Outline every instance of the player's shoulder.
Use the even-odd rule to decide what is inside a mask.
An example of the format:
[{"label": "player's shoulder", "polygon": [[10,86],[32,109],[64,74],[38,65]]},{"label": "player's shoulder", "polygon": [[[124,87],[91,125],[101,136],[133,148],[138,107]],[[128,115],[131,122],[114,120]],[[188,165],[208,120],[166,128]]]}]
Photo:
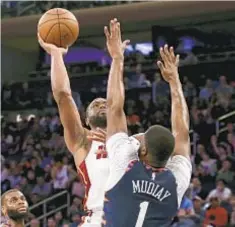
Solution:
[{"label": "player's shoulder", "polygon": [[177,182],[179,183],[179,181],[182,182],[187,182],[190,180],[192,172],[192,164],[190,159],[184,156],[180,155],[176,155],[172,157],[168,161],[166,167],[166,169],[170,170],[175,177]]},{"label": "player's shoulder", "polygon": [[122,147],[126,147],[126,146],[130,147],[130,146],[134,148],[132,149],[138,150],[140,145],[139,141],[133,137],[129,137],[127,133],[123,132],[120,132],[113,135],[107,140],[106,145],[108,150],[109,150]]},{"label": "player's shoulder", "polygon": [[190,170],[192,169],[192,165],[191,161],[189,157],[186,157],[182,155],[175,155],[171,157],[168,161],[166,165],[166,168],[170,169],[173,168],[179,168],[184,166],[185,167],[189,168]]}]

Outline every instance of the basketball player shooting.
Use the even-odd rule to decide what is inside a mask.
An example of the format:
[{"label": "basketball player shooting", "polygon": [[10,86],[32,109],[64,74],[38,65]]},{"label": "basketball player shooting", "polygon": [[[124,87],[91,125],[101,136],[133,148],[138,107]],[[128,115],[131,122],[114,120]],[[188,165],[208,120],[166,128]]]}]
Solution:
[{"label": "basketball player shooting", "polygon": [[3,227],[10,227],[8,226],[15,227],[23,227],[25,226],[24,219],[27,217],[28,213],[28,204],[25,197],[19,190],[15,189],[11,189],[4,193],[1,197],[1,210],[3,217],[1,217],[6,219],[7,223],[1,224],[0,226]]},{"label": "basketball player shooting", "polygon": [[82,226],[100,227],[102,220],[105,184],[108,178],[109,172],[109,166],[104,144],[100,142],[94,141],[87,139],[90,136],[94,137],[99,130],[98,128],[106,130],[106,100],[102,98],[97,98],[91,102],[86,111],[86,124],[94,131],[92,132],[83,127],[78,110],[72,96],[69,79],[63,59],[63,55],[67,53],[68,49],[58,47],[52,44],[45,43],[38,34],[38,41],[41,46],[47,53],[51,55],[51,84],[54,98],[58,106],[60,117],[64,130],[64,139],[69,150],[73,155],[76,167],[85,185],[86,191],[84,204],[88,214],[85,218]]},{"label": "basketball player shooting", "polygon": [[127,135],[127,127],[126,118],[123,109],[125,97],[123,79],[123,64],[124,60],[123,49],[126,45],[121,40],[120,23],[115,19],[110,22],[110,31],[105,27],[105,33],[107,41],[107,47],[113,59],[113,68],[111,68],[108,81],[107,98],[107,139],[106,146],[110,163],[110,175],[107,184],[104,208],[104,218],[103,222],[104,226],[113,227],[127,226],[130,227],[144,227],[169,226],[173,218],[176,214],[184,194],[189,185],[192,168],[190,160],[189,121],[188,110],[183,94],[178,72],[178,68],[179,56],[175,57],[172,47],[169,51],[167,46],[159,50],[164,63],[158,61],[158,65],[164,78],[169,84],[171,89],[172,107],[172,130],[174,135],[167,129],[161,126],[156,125],[149,128],[142,137],[138,136],[140,141]]}]

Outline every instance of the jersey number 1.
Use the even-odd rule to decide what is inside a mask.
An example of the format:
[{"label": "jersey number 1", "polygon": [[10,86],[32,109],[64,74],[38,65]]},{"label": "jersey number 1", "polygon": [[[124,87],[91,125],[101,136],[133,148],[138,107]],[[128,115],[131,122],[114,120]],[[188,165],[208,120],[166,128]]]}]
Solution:
[{"label": "jersey number 1", "polygon": [[142,227],[143,225],[144,220],[146,215],[149,203],[150,202],[145,202],[147,201],[140,203],[140,209],[137,221],[135,227]]}]

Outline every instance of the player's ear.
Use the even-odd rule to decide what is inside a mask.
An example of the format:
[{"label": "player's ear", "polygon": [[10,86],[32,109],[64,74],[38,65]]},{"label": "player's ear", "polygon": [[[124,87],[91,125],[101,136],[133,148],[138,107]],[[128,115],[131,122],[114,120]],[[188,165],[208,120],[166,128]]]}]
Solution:
[{"label": "player's ear", "polygon": [[87,117],[85,120],[86,125],[89,126],[89,119]]},{"label": "player's ear", "polygon": [[5,216],[6,216],[6,206],[4,205],[2,205],[1,210],[2,215]]},{"label": "player's ear", "polygon": [[147,155],[147,151],[145,147],[146,146],[141,146],[140,151],[139,149],[139,153],[140,157],[145,157]]}]

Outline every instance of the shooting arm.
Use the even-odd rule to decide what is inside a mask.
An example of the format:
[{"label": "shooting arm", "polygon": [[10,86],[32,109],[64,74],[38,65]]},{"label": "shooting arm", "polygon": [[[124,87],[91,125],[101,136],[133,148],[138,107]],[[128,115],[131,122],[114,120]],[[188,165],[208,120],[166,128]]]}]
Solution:
[{"label": "shooting arm", "polygon": [[78,162],[82,161],[86,157],[87,151],[87,146],[88,144],[86,136],[88,132],[85,128],[83,128],[79,113],[77,109],[76,105],[72,97],[69,78],[64,64],[63,57],[61,53],[56,51],[51,54],[51,83],[52,87],[53,95],[58,106],[61,121],[64,128],[64,135],[66,144],[69,150],[74,154],[79,150],[81,151],[78,158],[79,160]]},{"label": "shooting arm", "polygon": [[188,158],[190,155],[190,148],[189,127],[189,117],[188,108],[184,96],[181,83],[179,79],[179,76],[177,75],[174,80],[171,81],[170,84],[171,95],[172,105],[171,122],[172,120],[172,131],[175,138],[175,146],[174,155],[180,155],[184,156]]},{"label": "shooting arm", "polygon": [[124,107],[125,94],[125,90],[123,80],[123,73],[124,59],[122,58],[118,58],[116,59],[114,58],[111,65],[108,81],[107,94],[107,127],[107,139],[108,139],[113,135],[116,133],[121,132],[127,132],[127,128],[126,117],[123,109]]}]

